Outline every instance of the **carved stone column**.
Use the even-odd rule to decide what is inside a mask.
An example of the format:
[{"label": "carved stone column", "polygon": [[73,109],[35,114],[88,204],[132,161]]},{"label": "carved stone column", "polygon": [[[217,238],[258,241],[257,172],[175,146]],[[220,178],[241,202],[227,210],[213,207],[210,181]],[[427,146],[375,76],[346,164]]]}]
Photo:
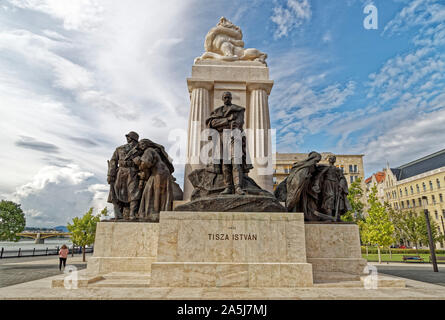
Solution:
[{"label": "carved stone column", "polygon": [[185,168],[184,185],[184,200],[189,199],[193,190],[193,187],[189,181],[188,176],[192,171],[203,167],[200,161],[200,153],[203,142],[201,140],[201,132],[206,128],[205,121],[210,114],[210,94],[209,90],[211,90],[213,86],[213,82],[207,81],[188,81],[191,101],[188,132],[187,147],[187,155]]},{"label": "carved stone column", "polygon": [[248,112],[248,121],[247,126],[248,130],[248,146],[249,152],[254,169],[249,173],[249,177],[255,180],[260,187],[268,191],[273,192],[273,160],[271,136],[270,130],[271,126],[269,113],[268,98],[273,82],[271,81],[248,83],[247,88],[250,96]]}]

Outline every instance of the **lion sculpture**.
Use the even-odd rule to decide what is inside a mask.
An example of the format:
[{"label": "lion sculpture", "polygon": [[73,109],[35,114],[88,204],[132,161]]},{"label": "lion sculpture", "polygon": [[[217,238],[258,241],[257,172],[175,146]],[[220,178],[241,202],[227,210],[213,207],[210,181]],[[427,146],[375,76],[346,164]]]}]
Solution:
[{"label": "lion sculpture", "polygon": [[237,61],[241,60],[256,61],[266,64],[267,54],[253,48],[244,48],[244,42],[242,39],[242,30],[224,17],[221,17],[219,22],[216,27],[214,27],[207,33],[204,44],[205,52],[202,56],[195,59],[195,62],[208,59],[213,59],[225,61]]}]

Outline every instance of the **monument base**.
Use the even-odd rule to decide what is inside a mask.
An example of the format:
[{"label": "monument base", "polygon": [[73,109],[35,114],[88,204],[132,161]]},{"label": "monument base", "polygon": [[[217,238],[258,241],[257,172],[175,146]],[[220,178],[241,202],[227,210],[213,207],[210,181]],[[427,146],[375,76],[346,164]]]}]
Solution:
[{"label": "monument base", "polygon": [[151,287],[308,287],[313,286],[312,267],[306,260],[303,213],[263,212],[162,212],[160,220],[158,256],[158,261],[152,264]]},{"label": "monument base", "polygon": [[312,269],[310,264],[306,263],[229,263],[187,262],[158,262],[152,264],[151,287],[312,287],[313,283],[312,278]]},{"label": "monument base", "polygon": [[262,195],[246,195],[242,196],[238,195],[218,195],[220,196],[205,197],[194,200],[175,206],[174,210],[177,211],[200,212],[271,212],[286,212],[286,208],[282,206],[280,202],[274,197]]},{"label": "monument base", "polygon": [[151,273],[151,264],[156,261],[159,226],[159,224],[155,223],[133,222],[100,222],[97,226],[93,257],[89,259],[87,267],[87,273],[97,275],[114,272],[136,272]]},{"label": "monument base", "polygon": [[326,281],[337,281],[360,280],[360,277],[364,274],[364,270],[367,264],[366,260],[362,258],[360,245],[359,230],[357,224],[343,223],[306,222],[305,227],[305,238],[307,250],[307,261],[312,264],[315,282]]}]

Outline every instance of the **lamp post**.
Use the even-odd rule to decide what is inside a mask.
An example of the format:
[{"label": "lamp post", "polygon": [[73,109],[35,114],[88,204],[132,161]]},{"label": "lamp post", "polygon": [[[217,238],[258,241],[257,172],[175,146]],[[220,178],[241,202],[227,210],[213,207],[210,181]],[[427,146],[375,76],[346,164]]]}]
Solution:
[{"label": "lamp post", "polygon": [[427,196],[422,196],[422,204],[425,216],[427,226],[429,241],[430,253],[434,272],[438,272],[439,270],[438,269],[435,252],[435,244],[433,241],[430,222],[429,215],[427,207]]}]

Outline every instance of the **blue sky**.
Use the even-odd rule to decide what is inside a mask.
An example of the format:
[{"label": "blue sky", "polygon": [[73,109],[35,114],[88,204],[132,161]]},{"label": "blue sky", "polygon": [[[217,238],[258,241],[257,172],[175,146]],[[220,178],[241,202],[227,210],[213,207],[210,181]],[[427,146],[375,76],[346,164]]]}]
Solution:
[{"label": "blue sky", "polygon": [[[271,77],[275,84],[269,99],[272,127],[277,129],[277,151],[282,152],[308,152],[313,150],[347,154],[364,154],[366,177],[384,167],[387,161],[394,167],[444,148],[445,118],[445,4],[438,0],[356,0],[216,1],[192,0],[144,1],[80,0],[0,0],[0,143],[4,151],[0,154],[0,197],[22,203],[28,226],[62,225],[94,206],[98,209],[104,206],[108,188],[106,184],[106,161],[117,146],[125,142],[124,134],[132,130],[169,148],[175,142],[168,140],[172,130],[187,129],[189,99],[185,79],[190,76],[193,59],[202,54],[205,35],[222,15],[241,27],[246,45],[267,53]],[[371,3],[378,8],[378,30],[368,30],[363,27],[364,7]],[[177,164],[175,176],[182,185],[183,167]]]}]

